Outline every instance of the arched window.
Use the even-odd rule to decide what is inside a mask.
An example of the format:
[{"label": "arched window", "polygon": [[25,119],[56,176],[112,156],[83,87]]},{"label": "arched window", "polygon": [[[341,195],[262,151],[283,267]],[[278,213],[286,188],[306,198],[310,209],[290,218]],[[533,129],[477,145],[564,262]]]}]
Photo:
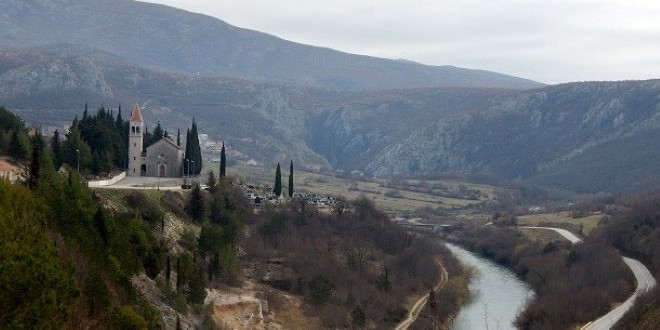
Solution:
[{"label": "arched window", "polygon": [[133,134],[136,133],[136,129],[135,126],[131,126],[131,130]]},{"label": "arched window", "polygon": [[140,126],[136,127],[136,133],[140,133],[140,127],[138,127]]}]

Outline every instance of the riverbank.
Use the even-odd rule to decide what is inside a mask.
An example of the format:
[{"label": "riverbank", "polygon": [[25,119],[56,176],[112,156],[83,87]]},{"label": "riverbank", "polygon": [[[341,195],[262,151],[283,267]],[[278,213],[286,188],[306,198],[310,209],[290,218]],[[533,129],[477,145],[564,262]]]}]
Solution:
[{"label": "riverbank", "polygon": [[458,259],[465,265],[474,269],[476,274],[470,282],[469,287],[472,296],[469,302],[463,306],[451,325],[451,329],[458,330],[483,329],[515,329],[514,324],[517,315],[534,296],[534,292],[528,284],[518,279],[515,273],[508,269],[457,245],[448,243],[447,246]]},{"label": "riverbank", "polygon": [[444,244],[440,244],[441,257],[438,260],[442,266],[443,276],[433,290],[428,293],[416,301],[409,313],[413,322],[407,323],[401,323],[397,329],[405,329],[408,327],[415,329],[429,329],[448,328],[451,323],[464,304],[468,302],[470,295],[468,285],[472,277],[473,273],[472,269],[463,265],[460,261]]},{"label": "riverbank", "polygon": [[612,303],[625,300],[631,293],[635,285],[634,277],[613,248],[596,242],[586,242],[576,245],[562,241],[554,241],[546,244],[531,240],[514,229],[490,227],[451,229],[445,234],[455,242],[478,254],[506,267],[531,286],[538,294],[515,319],[515,326],[522,329],[543,328],[568,328],[591,321],[608,312]]}]

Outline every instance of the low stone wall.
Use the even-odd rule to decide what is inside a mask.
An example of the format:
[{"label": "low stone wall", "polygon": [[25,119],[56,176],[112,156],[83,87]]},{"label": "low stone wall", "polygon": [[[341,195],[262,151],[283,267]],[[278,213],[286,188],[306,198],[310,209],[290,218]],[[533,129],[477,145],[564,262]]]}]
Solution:
[{"label": "low stone wall", "polygon": [[100,187],[112,185],[118,182],[126,177],[126,172],[123,172],[111,178],[106,180],[88,181],[88,187]]}]

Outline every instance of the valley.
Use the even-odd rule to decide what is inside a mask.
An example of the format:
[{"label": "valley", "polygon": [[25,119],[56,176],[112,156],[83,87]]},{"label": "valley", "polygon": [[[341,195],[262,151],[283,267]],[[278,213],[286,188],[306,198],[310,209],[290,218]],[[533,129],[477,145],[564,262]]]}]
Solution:
[{"label": "valley", "polygon": [[[420,2],[414,6],[396,2],[323,2],[233,2],[231,12],[215,17],[224,3],[209,1],[196,13],[165,5],[165,0],[4,0],[0,2],[0,328],[109,329],[379,329],[462,330],[477,329],[656,330],[660,321],[660,85],[656,39],[660,27],[652,16],[660,7],[647,3],[529,3],[507,0],[477,4]],[[282,36],[342,46],[341,50],[305,44],[245,27],[239,17],[282,26]]]}]

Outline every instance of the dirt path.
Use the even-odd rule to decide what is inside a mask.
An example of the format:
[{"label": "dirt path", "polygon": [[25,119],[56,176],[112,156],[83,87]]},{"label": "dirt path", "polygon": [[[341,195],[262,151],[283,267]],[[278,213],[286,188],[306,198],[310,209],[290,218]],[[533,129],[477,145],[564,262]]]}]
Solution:
[{"label": "dirt path", "polygon": [[[417,318],[426,304],[428,300],[429,294],[427,293],[414,303],[409,313],[407,318],[400,323],[394,330],[406,330]],[[439,259],[437,259],[436,262],[439,267],[441,271],[441,277],[439,282],[435,286],[432,290],[436,291],[440,289],[447,283],[448,279],[448,273],[444,267]]]}]

